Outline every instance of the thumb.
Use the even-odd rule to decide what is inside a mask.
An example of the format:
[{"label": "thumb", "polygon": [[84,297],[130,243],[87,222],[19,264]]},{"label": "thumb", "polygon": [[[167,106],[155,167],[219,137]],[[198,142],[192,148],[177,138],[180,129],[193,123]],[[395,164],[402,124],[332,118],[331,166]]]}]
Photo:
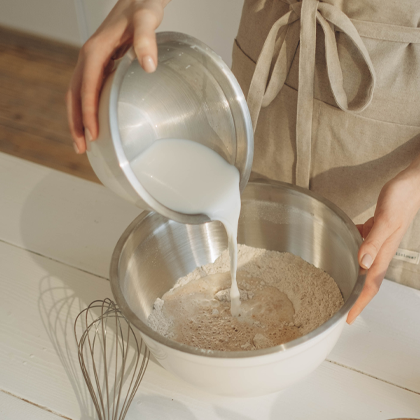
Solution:
[{"label": "thumb", "polygon": [[376,257],[385,241],[393,234],[395,229],[385,220],[383,216],[379,216],[374,219],[373,225],[369,233],[366,237],[364,241],[359,250],[358,257],[359,262],[360,266],[366,269],[370,268],[375,260]]},{"label": "thumb", "polygon": [[163,6],[158,4],[158,2],[149,3],[148,8],[142,8],[136,11],[133,16],[134,30],[134,36],[133,43],[136,54],[140,64],[146,72],[151,73],[155,71],[157,64],[158,54],[155,31],[161,22],[163,17]]}]

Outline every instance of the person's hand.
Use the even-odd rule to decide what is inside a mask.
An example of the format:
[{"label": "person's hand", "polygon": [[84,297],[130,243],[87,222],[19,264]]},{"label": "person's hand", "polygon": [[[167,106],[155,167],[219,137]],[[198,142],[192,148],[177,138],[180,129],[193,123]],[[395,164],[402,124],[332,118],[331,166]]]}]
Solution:
[{"label": "person's hand", "polygon": [[377,293],[385,275],[389,264],[394,256],[405,233],[420,208],[420,155],[411,165],[386,184],[381,190],[374,215],[362,225],[357,226],[364,240],[359,250],[358,257],[360,266],[368,270],[364,287],[361,294],[348,315],[347,321],[350,325]]},{"label": "person's hand", "polygon": [[112,68],[113,64],[112,58],[118,58],[133,44],[140,64],[146,72],[153,72],[157,65],[157,49],[155,31],[162,21],[164,8],[171,0],[119,0],[102,24],[91,38],[82,47],[66,98],[69,127],[73,138],[75,153],[84,153],[86,149],[86,141],[95,140],[98,134],[98,99],[104,78]]}]

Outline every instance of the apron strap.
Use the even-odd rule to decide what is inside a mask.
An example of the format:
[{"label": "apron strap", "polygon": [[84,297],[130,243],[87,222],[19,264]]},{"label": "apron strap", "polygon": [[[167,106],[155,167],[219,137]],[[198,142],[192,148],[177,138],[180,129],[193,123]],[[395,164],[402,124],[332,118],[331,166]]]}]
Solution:
[{"label": "apron strap", "polygon": [[[366,48],[356,29],[351,21],[345,14],[335,7],[325,3],[320,3],[318,7],[317,16],[317,20],[320,24],[325,34],[325,45],[327,68],[328,75],[334,97],[339,108],[344,111],[356,113],[361,112],[368,107],[373,97],[373,93],[376,79],[374,68]],[[343,84],[343,77],[340,64],[335,37],[335,32],[330,25],[336,26],[342,32],[347,35],[356,47],[369,71],[367,87],[360,98],[352,104],[348,104],[348,99]]]},{"label": "apron strap", "polygon": [[309,184],[311,163],[311,149],[312,127],[313,103],[314,75],[316,42],[316,14],[319,2],[316,0],[304,0],[302,4],[301,12],[299,68],[298,96],[297,101],[296,138],[296,184],[302,187],[309,188]]},{"label": "apron strap", "polygon": [[[270,99],[264,101],[264,106],[267,106],[277,95],[284,83],[286,79],[288,71],[284,65],[286,62],[286,48],[284,48],[286,36],[289,29],[288,25],[301,17],[295,15],[291,10],[274,23],[268,34],[256,64],[252,80],[250,86],[247,101],[255,133],[255,131],[260,110],[265,96]],[[277,77],[271,77],[268,89],[267,84],[274,51],[277,34],[281,30],[285,31],[284,37],[280,37],[282,42],[278,58],[273,73]],[[276,91],[273,96],[273,91]]]},{"label": "apron strap", "polygon": [[[326,3],[321,3],[317,0],[303,0],[290,4],[291,10],[275,22],[269,32],[259,56],[250,86],[248,97],[248,104],[253,125],[255,131],[261,107],[268,106],[278,94],[283,86],[288,75],[294,54],[300,41],[298,95],[296,133],[296,184],[302,187],[309,188],[310,173],[314,79],[315,69],[316,34],[316,21],[320,24],[325,36],[325,51],[327,67],[327,72],[333,94],[338,107],[344,111],[354,113],[363,111],[371,103],[375,84],[375,74],[373,66],[366,48],[351,20],[338,8]],[[360,97],[350,103],[344,88],[343,76],[339,59],[335,34],[335,27],[350,38],[366,65],[368,70],[367,88]],[[279,32],[280,51],[269,77],[272,64],[276,38]],[[300,18],[300,32],[297,22]]]}]

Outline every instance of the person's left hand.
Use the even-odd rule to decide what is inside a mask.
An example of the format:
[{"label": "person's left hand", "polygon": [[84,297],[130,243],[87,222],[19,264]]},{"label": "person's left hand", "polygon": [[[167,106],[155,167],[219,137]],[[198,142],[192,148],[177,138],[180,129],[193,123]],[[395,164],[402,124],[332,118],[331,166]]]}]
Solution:
[{"label": "person's left hand", "polygon": [[404,235],[420,208],[420,155],[410,166],[388,182],[381,190],[374,215],[362,225],[356,225],[364,240],[359,250],[358,257],[360,266],[368,270],[364,287],[358,299],[348,314],[347,321],[350,325],[377,293],[383,280],[389,264],[394,256]]}]

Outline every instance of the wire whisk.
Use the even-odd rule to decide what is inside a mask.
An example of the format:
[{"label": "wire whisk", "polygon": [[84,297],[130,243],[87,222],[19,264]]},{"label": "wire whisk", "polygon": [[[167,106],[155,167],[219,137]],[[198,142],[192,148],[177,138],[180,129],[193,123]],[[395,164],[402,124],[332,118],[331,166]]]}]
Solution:
[{"label": "wire whisk", "polygon": [[82,372],[98,416],[100,420],[123,420],[125,417],[146,370],[150,354],[148,349],[141,339],[136,334],[131,326],[113,301],[108,299],[94,301],[75,318],[74,332],[78,349],[78,356]]}]

